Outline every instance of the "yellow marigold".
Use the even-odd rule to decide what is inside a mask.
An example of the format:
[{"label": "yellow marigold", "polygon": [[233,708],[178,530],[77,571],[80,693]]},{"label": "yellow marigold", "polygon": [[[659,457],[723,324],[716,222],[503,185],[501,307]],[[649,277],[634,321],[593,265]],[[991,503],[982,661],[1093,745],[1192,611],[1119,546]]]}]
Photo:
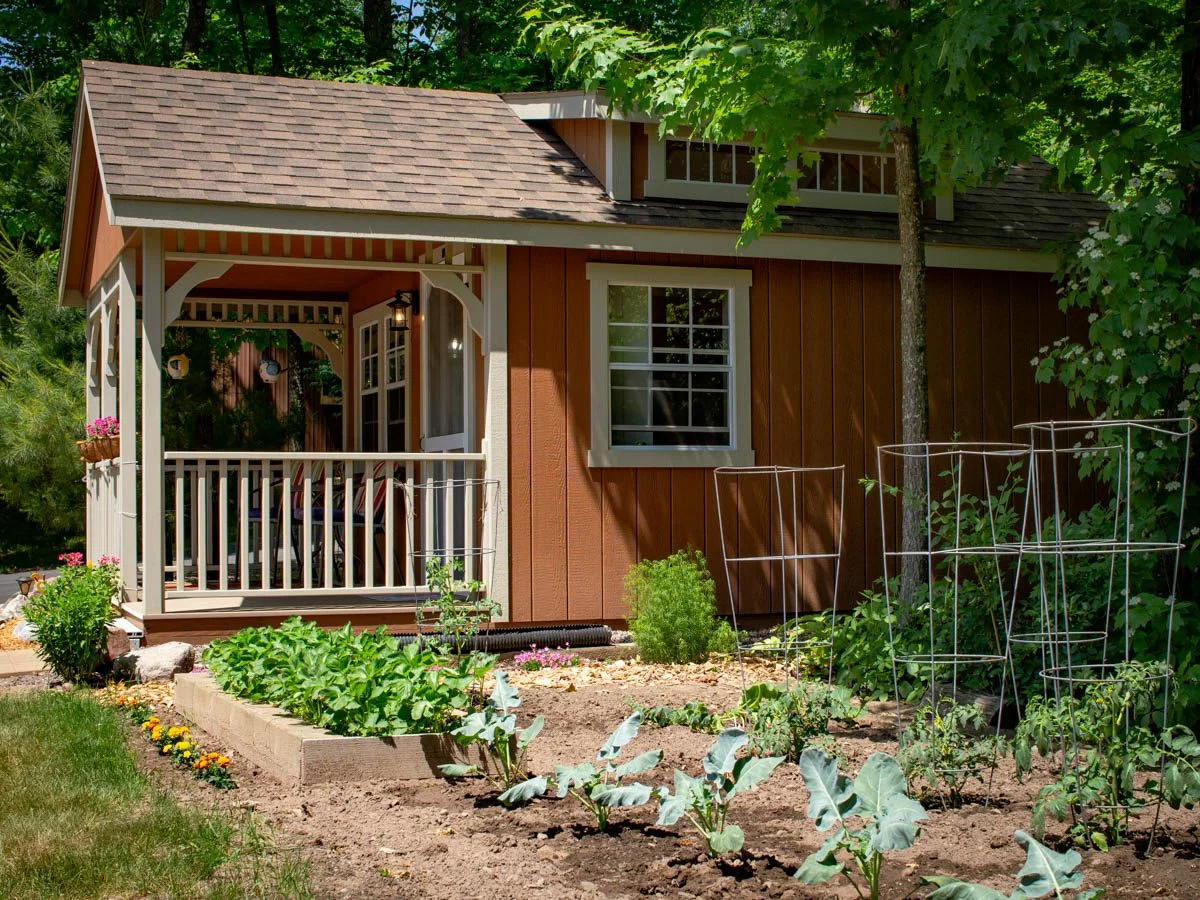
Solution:
[{"label": "yellow marigold", "polygon": [[156,741],[160,740],[163,736],[164,732],[161,726],[154,726],[151,732],[151,736],[152,740]]},{"label": "yellow marigold", "polygon": [[206,769],[210,765],[209,761],[205,758],[201,758],[193,764],[193,768],[197,770],[202,770]]},{"label": "yellow marigold", "polygon": [[146,721],[141,724],[141,728],[144,730],[151,730],[155,725],[149,720]]},{"label": "yellow marigold", "polygon": [[224,756],[217,757],[216,764],[220,767],[226,767],[230,763],[230,759]]},{"label": "yellow marigold", "polygon": [[176,743],[176,749],[181,750],[185,750],[192,746],[190,742],[185,740],[181,740]]},{"label": "yellow marigold", "polygon": [[172,745],[166,744],[159,749],[162,754],[166,754],[170,752]]},{"label": "yellow marigold", "polygon": [[186,759],[190,759],[192,755],[191,751],[185,750],[182,755]]}]

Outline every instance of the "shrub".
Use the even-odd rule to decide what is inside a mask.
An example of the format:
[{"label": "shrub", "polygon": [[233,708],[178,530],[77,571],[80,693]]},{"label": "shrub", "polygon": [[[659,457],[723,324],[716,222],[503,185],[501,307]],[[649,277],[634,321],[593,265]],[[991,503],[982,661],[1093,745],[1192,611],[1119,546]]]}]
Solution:
[{"label": "shrub", "polygon": [[441,732],[469,706],[471,693],[493,666],[495,658],[477,654],[455,659],[441,647],[415,642],[402,646],[381,627],[375,631],[353,634],[349,625],[329,633],[295,616],[276,628],[249,628],[211,645],[203,657],[214,679],[224,691],[250,701],[275,705],[306,721],[340,735],[378,736]]},{"label": "shrub", "polygon": [[642,659],[647,662],[666,663],[702,662],[713,652],[726,652],[732,645],[732,631],[716,617],[715,588],[703,554],[695,550],[680,550],[664,560],[645,560],[631,568],[626,579],[626,598],[630,612],[630,628]]},{"label": "shrub", "polygon": [[117,615],[111,601],[119,588],[118,567],[110,561],[98,566],[74,564],[65,565],[59,576],[48,582],[31,597],[23,614],[37,629],[38,654],[63,681],[75,682],[83,680],[95,672],[103,659],[107,635],[105,625]]}]

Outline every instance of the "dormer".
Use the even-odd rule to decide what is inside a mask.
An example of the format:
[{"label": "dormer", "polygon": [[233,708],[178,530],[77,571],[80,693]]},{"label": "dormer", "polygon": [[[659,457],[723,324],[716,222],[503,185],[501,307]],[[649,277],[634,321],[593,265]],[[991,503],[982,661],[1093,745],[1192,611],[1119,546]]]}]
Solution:
[{"label": "dormer", "polygon": [[[697,139],[684,132],[659,138],[656,118],[640,114],[622,115],[600,92],[568,91],[507,94],[503,98],[522,120],[547,123],[603,185],[607,194],[615,200],[660,199],[745,204],[753,177],[753,148],[749,141],[714,144]],[[793,159],[796,206],[836,210],[894,213],[897,208],[894,154],[880,146],[879,136],[885,117],[863,113],[841,113],[822,139]],[[946,195],[926,204],[926,214],[942,220],[953,220],[953,198]]]}]

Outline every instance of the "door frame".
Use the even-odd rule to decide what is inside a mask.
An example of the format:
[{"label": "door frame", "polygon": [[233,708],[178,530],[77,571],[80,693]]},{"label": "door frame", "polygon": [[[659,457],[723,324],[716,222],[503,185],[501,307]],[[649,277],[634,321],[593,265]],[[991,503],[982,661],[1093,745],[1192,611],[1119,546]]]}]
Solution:
[{"label": "door frame", "polygon": [[404,351],[403,381],[405,424],[403,431],[403,447],[388,446],[387,388],[394,383],[388,381],[387,365],[388,341],[391,331],[387,303],[379,303],[355,314],[352,318],[354,357],[348,361],[352,367],[354,408],[353,413],[354,430],[352,441],[355,451],[362,451],[362,401],[363,397],[362,374],[362,330],[371,323],[379,327],[377,358],[377,386],[375,390],[377,400],[378,428],[378,452],[405,453],[411,443],[412,351],[411,330],[403,332],[402,346]]},{"label": "door frame", "polygon": [[437,291],[439,302],[449,302],[457,304],[462,308],[462,301],[448,292],[433,287],[423,276],[420,282],[420,307],[423,313],[420,338],[421,382],[421,416],[420,443],[422,452],[469,452],[476,442],[476,426],[474,412],[475,390],[475,335],[471,328],[466,309],[462,309],[462,330],[463,388],[461,392],[464,431],[447,435],[429,437],[429,413],[431,406],[429,391],[432,380],[431,366],[433,359],[429,339],[430,331],[425,318],[432,309],[434,292]]}]

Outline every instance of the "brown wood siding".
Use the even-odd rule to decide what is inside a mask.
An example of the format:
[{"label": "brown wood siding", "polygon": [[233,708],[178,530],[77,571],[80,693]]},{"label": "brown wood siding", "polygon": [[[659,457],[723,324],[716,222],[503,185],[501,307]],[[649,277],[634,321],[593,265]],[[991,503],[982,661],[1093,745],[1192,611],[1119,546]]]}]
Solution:
[{"label": "brown wood siding", "polygon": [[[846,465],[841,605],[849,605],[881,571],[878,507],[865,496],[858,479],[875,475],[877,444],[898,441],[898,288],[896,267],[820,262],[770,261],[513,247],[508,256],[511,464],[510,492],[512,612],[514,622],[623,618],[623,582],[630,563],[694,545],[708,555],[723,609],[728,602],[711,470],[587,468],[590,433],[590,367],[586,262],[595,261],[752,268],[751,311],[752,440],[758,465]],[[1055,306],[1053,285],[1046,275],[931,269],[929,275],[930,439],[1011,440],[1013,424],[1067,411],[1063,391],[1035,383],[1029,359],[1068,330],[1068,320]],[[744,555],[773,546],[769,492],[760,487],[724,485],[721,500],[729,545]],[[744,564],[732,577],[741,612],[764,613],[779,609],[779,574],[760,564]],[[805,495],[803,542],[813,548],[833,534],[831,482]],[[809,565],[803,574],[804,600],[809,609],[828,604],[830,566]]]},{"label": "brown wood siding", "polygon": [[606,178],[606,130],[605,121],[598,119],[565,119],[551,122],[555,131],[596,178],[604,185]]},{"label": "brown wood siding", "polygon": [[648,138],[645,125],[640,123],[632,123],[631,128],[631,199],[645,199],[645,182],[648,177]]}]

